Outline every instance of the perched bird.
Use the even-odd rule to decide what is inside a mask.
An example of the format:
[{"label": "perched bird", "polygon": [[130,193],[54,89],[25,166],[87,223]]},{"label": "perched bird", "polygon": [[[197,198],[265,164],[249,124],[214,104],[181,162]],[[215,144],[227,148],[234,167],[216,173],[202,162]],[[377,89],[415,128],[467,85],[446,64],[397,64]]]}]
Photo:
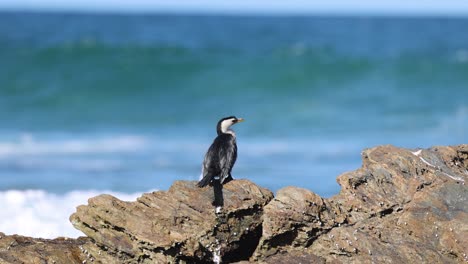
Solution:
[{"label": "perched bird", "polygon": [[233,116],[221,118],[217,125],[217,133],[218,135],[215,139],[205,155],[202,168],[202,174],[198,183],[198,187],[203,187],[208,185],[212,185],[214,180],[219,180],[220,184],[224,184],[231,180],[232,180],[231,171],[237,158],[237,153],[236,136],[234,132],[230,127],[235,124],[244,121],[244,119]]}]

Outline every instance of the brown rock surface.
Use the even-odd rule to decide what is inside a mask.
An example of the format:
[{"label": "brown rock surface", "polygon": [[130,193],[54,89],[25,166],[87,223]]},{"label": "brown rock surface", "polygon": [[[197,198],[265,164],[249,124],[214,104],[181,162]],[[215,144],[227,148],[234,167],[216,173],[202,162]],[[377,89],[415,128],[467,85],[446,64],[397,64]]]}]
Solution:
[{"label": "brown rock surface", "polygon": [[[99,245],[101,251],[115,256],[117,261],[121,263],[155,263],[178,262],[193,263],[211,261],[216,253],[225,261],[230,262],[248,259],[255,249],[261,234],[262,218],[262,208],[273,198],[273,194],[267,190],[259,187],[247,180],[235,180],[223,186],[224,206],[221,214],[216,214],[211,203],[213,199],[213,188],[197,188],[195,182],[178,181],[167,191],[160,191],[144,195],[135,202],[124,202],[108,195],[102,195],[89,200],[89,205],[78,207],[77,212],[70,217],[74,226],[82,231]],[[95,249],[87,249],[96,257]]]},{"label": "brown rock surface", "polygon": [[323,199],[311,192],[300,188],[289,187],[279,190],[276,197],[264,208],[264,221],[262,238],[254,255],[257,261],[278,253],[301,249],[305,252],[324,258],[327,262],[346,263],[460,263],[468,260],[468,189],[465,184],[468,180],[468,144],[454,147],[436,147],[425,150],[409,150],[388,146],[377,147],[363,151],[363,165],[360,169],[339,176],[338,181],[342,188],[339,194],[329,199]]},{"label": "brown rock surface", "polygon": [[55,263],[82,263],[86,258],[86,254],[81,249],[86,243],[90,243],[90,239],[86,238],[72,239],[62,238],[52,239],[43,239],[26,237],[17,235],[7,236],[0,232],[0,263],[26,263],[30,264]]},{"label": "brown rock surface", "polygon": [[79,206],[70,219],[74,226],[86,234],[87,238],[46,240],[0,234],[0,263],[83,263],[162,263],[201,263],[212,262],[215,254],[221,256],[224,263],[312,263],[463,263],[468,261],[468,188],[465,184],[468,180],[468,145],[450,147],[435,147],[423,150],[410,150],[388,146],[376,147],[362,151],[363,166],[356,171],[345,173],[337,178],[342,189],[336,196],[325,199],[308,190],[294,187],[280,189],[274,199],[271,192],[247,180],[234,180],[224,186],[224,208],[220,214],[216,214],[212,205],[213,188],[197,188],[195,182],[177,181],[169,190],[143,194],[136,202],[125,202],[108,195],[101,195],[90,199],[87,206]]}]

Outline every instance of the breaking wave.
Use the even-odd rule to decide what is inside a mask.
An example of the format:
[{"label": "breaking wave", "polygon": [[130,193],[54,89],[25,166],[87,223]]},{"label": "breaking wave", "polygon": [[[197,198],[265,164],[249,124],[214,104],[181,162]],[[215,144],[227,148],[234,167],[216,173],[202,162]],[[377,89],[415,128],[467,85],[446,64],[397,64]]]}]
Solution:
[{"label": "breaking wave", "polygon": [[57,194],[49,193],[43,190],[26,190],[22,191],[16,190],[0,191],[0,203],[3,207],[0,211],[0,231],[8,235],[16,234],[35,237],[48,238],[54,238],[62,236],[75,238],[84,234],[76,230],[68,220],[70,215],[75,212],[78,205],[87,204],[88,199],[103,193],[107,193],[125,201],[133,201],[142,194],[136,193],[131,194],[108,191],[104,192],[91,190],[79,191],[73,191],[63,194]]},{"label": "breaking wave", "polygon": [[17,140],[9,141],[0,141],[0,158],[5,157],[9,157],[23,155],[57,155],[80,154],[102,153],[131,152],[140,151],[145,148],[146,140],[144,137],[134,136],[121,136],[100,138],[72,139],[55,140],[49,139],[39,139],[28,133],[23,133]]}]

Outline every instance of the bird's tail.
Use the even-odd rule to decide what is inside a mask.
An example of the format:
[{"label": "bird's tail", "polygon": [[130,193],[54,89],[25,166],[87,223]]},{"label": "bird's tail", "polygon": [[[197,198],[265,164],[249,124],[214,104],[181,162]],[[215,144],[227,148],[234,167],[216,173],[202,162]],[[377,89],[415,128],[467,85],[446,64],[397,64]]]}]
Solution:
[{"label": "bird's tail", "polygon": [[197,184],[197,186],[201,188],[206,186],[210,183],[211,177],[210,178],[208,174],[207,176],[203,177]]}]

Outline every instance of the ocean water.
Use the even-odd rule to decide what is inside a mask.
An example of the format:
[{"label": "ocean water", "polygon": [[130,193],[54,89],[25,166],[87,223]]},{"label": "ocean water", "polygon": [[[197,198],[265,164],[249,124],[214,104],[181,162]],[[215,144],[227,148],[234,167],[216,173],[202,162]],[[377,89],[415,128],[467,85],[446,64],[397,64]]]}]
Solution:
[{"label": "ocean water", "polygon": [[234,126],[238,139],[239,157],[232,174],[236,178],[247,178],[274,191],[289,185],[307,188],[327,198],[339,192],[336,178],[339,174],[359,168],[361,164],[360,152],[365,148],[386,144],[409,148],[468,143],[468,18],[301,17],[169,15],[133,15],[37,13],[0,13],[0,207],[0,232],[46,237],[81,235],[68,223],[68,216],[89,198],[101,193],[110,193],[124,200],[133,200],[143,192],[168,189],[174,180],[198,180],[203,156],[216,134],[216,123],[222,117],[232,115],[245,118],[246,122]]}]

